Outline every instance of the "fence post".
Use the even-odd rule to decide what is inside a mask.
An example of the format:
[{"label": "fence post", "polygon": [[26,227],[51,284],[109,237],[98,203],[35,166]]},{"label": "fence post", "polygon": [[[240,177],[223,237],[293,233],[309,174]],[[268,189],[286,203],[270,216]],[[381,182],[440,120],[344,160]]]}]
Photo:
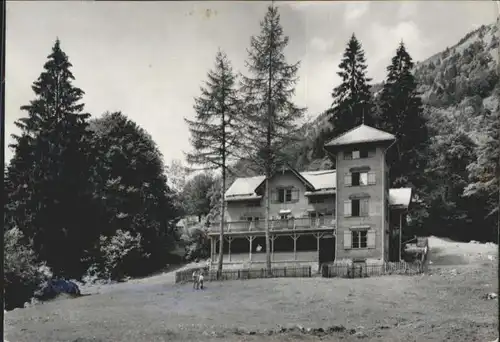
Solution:
[{"label": "fence post", "polygon": [[308,273],[309,273],[309,277],[313,276],[312,275],[312,268],[313,267],[309,266]]},{"label": "fence post", "polygon": [[238,275],[238,279],[241,280],[241,274],[239,268],[237,274]]},{"label": "fence post", "polygon": [[354,278],[355,276],[355,266],[353,262],[351,269],[351,277]]}]

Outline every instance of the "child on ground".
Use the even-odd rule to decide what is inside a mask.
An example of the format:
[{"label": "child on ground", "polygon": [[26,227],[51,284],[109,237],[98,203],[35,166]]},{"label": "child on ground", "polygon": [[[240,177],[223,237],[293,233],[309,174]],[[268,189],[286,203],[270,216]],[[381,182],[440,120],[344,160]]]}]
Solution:
[{"label": "child on ground", "polygon": [[192,275],[193,287],[193,289],[198,289],[198,280],[199,276],[198,274],[198,270],[195,270]]},{"label": "child on ground", "polygon": [[204,279],[203,272],[200,272],[198,276],[198,282],[201,290],[202,289],[204,288]]}]

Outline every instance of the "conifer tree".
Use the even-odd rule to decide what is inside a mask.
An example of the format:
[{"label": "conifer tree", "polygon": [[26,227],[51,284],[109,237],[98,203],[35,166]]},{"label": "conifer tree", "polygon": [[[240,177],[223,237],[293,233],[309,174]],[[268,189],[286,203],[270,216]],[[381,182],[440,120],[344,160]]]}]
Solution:
[{"label": "conifer tree", "polygon": [[370,86],[371,78],[367,77],[366,72],[367,66],[364,51],[361,44],[353,33],[348,43],[339,66],[340,71],[336,72],[341,79],[341,84],[334,88],[332,92],[333,104],[325,113],[329,118],[332,129],[326,129],[319,135],[315,144],[314,157],[324,157],[323,145],[331,139],[363,123],[370,125],[374,125],[372,96],[370,92]]},{"label": "conifer tree", "polygon": [[89,213],[91,199],[88,187],[89,167],[89,150],[87,124],[88,114],[83,112],[84,105],[81,101],[84,92],[72,84],[74,77],[70,70],[71,66],[67,56],[61,49],[59,40],[56,41],[44,66],[44,70],[32,86],[35,96],[29,105],[22,106],[21,110],[26,111],[28,116],[20,119],[15,123],[21,130],[21,135],[14,137],[15,143],[11,146],[14,150],[14,156],[8,168],[8,175],[11,186],[9,200],[15,215],[12,223],[20,228],[28,239],[32,239],[39,258],[47,261],[57,275],[79,277],[84,271],[80,260],[91,243],[93,225],[88,220],[94,216]]},{"label": "conifer tree", "polygon": [[387,68],[388,74],[379,101],[379,127],[383,130],[394,134],[397,139],[395,146],[388,151],[388,162],[391,167],[390,173],[391,187],[412,186],[417,193],[424,186],[424,174],[426,167],[429,142],[429,134],[424,116],[422,103],[412,71],[414,64],[403,43],[401,42],[391,64]]},{"label": "conifer tree", "polygon": [[288,64],[285,58],[284,51],[290,39],[284,35],[277,7],[269,6],[264,19],[260,24],[261,31],[259,35],[251,37],[251,43],[246,64],[248,71],[248,75],[242,77],[242,90],[245,106],[245,121],[243,127],[245,131],[246,145],[245,156],[261,172],[265,173],[265,192],[264,199],[266,208],[265,221],[266,249],[266,264],[269,274],[271,269],[269,223],[270,212],[269,201],[270,197],[269,180],[273,173],[287,158],[284,153],[286,146],[292,143],[298,138],[297,134],[299,129],[296,121],[303,117],[305,109],[297,107],[291,100],[295,90],[295,85],[298,80],[297,73],[300,63]]},{"label": "conifer tree", "polygon": [[237,158],[238,136],[237,131],[238,116],[241,112],[241,105],[236,87],[236,76],[233,72],[231,64],[225,53],[219,50],[216,56],[215,68],[208,72],[208,80],[201,90],[201,95],[195,99],[195,105],[196,119],[192,120],[185,119],[191,134],[191,143],[194,151],[187,155],[187,159],[190,164],[200,165],[205,169],[220,169],[222,176],[222,181],[220,201],[220,224],[218,274],[222,271],[223,261],[224,226],[224,195],[226,188],[226,180],[229,163]]}]

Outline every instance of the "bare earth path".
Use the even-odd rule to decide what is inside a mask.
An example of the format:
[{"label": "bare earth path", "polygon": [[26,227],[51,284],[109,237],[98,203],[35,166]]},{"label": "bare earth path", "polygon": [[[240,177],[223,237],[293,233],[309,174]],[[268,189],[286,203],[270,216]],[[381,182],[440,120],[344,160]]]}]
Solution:
[{"label": "bare earth path", "polygon": [[[205,291],[195,291],[188,285],[174,285],[172,274],[165,274],[121,284],[84,289],[94,295],[73,299],[62,299],[25,309],[18,309],[6,314],[6,338],[9,342],[36,341],[213,341],[288,341],[297,340],[309,341],[321,339],[313,336],[288,334],[268,336],[261,333],[268,329],[297,324],[308,327],[344,326],[348,329],[355,329],[357,335],[338,333],[321,338],[326,341],[482,341],[494,341],[498,332],[497,300],[487,300],[482,297],[491,292],[498,292],[497,245],[461,244],[440,239],[430,238],[431,254],[430,274],[415,277],[391,276],[362,279],[274,279],[209,283]],[[239,335],[234,332],[238,327],[255,332],[255,336]]]}]

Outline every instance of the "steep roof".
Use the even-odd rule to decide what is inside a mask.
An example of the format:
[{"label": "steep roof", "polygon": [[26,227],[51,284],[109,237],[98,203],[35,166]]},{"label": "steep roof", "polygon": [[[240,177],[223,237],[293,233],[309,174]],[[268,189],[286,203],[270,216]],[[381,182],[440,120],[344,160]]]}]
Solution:
[{"label": "steep roof", "polygon": [[370,142],[392,141],[396,139],[394,135],[375,128],[367,125],[362,124],[344,133],[330,141],[324,146],[338,146],[347,145]]},{"label": "steep roof", "polygon": [[[237,178],[226,192],[225,197],[231,200],[243,200],[258,199],[262,196],[258,196],[255,191],[262,183],[266,178],[263,176],[254,176],[256,177]],[[301,172],[300,175],[306,179],[310,183],[314,186],[315,193],[322,193],[321,190],[332,189],[336,189],[336,170],[324,170],[320,171]],[[411,202],[412,188],[396,188],[389,190],[389,199],[390,205],[394,207],[407,208]]]},{"label": "steep roof", "polygon": [[315,189],[314,190],[336,188],[336,170],[323,170],[319,171],[301,172],[300,174],[312,184]]},{"label": "steep roof", "polygon": [[225,197],[241,196],[247,196],[256,195],[255,192],[256,188],[265,180],[265,176],[254,176],[256,177],[237,178],[229,188],[226,192]]}]

